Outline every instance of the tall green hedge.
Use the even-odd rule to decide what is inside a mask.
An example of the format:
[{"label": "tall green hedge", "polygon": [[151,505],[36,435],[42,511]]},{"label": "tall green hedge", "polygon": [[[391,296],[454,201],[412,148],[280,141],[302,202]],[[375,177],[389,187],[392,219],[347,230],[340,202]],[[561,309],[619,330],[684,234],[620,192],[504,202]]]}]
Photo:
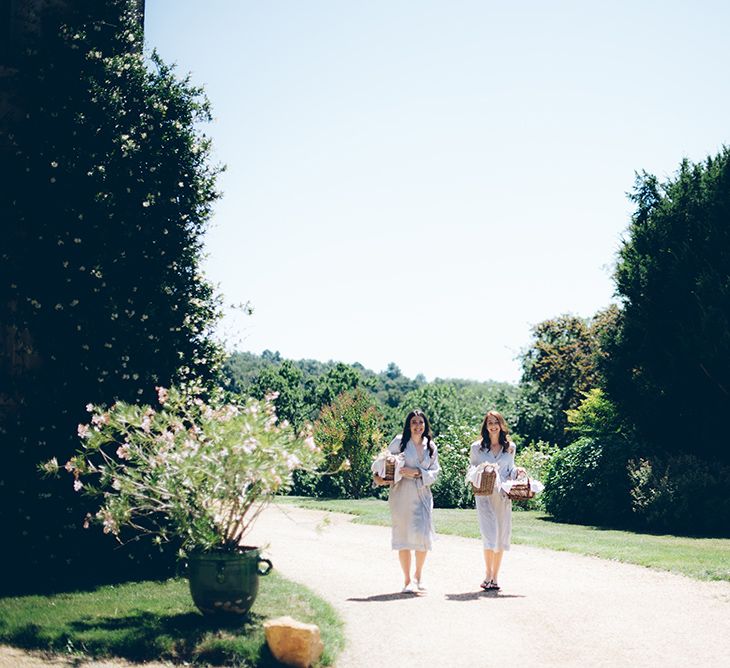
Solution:
[{"label": "tall green hedge", "polygon": [[6,584],[23,587],[47,582],[60,586],[94,577],[117,577],[141,561],[129,547],[116,550],[110,538],[79,530],[86,509],[83,499],[73,493],[69,480],[53,484],[38,478],[36,463],[56,455],[61,462],[77,447],[76,424],[88,420],[84,408],[88,402],[153,401],[155,385],[201,385],[215,377],[222,353],[209,337],[220,308],[212,288],[200,272],[202,239],[216,195],[215,182],[218,169],[210,164],[210,146],[199,125],[210,118],[204,94],[153,55],[143,55],[141,25],[134,1],[70,2],[60,27],[46,26],[44,41],[20,58],[11,85],[23,113],[9,123],[10,150],[3,155],[0,207],[4,236],[0,254],[0,317],[5,325],[6,346],[15,356],[2,359],[0,390],[11,405],[4,411],[0,433],[4,462],[0,475],[0,523],[13,576]]}]

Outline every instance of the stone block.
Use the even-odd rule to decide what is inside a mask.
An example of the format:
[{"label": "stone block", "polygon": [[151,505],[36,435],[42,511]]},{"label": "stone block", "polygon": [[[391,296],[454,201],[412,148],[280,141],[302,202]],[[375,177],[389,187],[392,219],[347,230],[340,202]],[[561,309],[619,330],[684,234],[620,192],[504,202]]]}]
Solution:
[{"label": "stone block", "polygon": [[320,637],[319,627],[314,624],[308,624],[300,622],[287,616],[268,620],[264,622],[265,635],[267,643],[273,656],[281,663],[298,668],[307,668],[315,663],[320,657],[324,647]]}]

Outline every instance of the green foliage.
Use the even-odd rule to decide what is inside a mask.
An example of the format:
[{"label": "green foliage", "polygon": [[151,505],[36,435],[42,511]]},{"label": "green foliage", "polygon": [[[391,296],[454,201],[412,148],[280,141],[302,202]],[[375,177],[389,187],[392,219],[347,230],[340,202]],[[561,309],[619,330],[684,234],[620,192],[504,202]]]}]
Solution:
[{"label": "green foliage", "polygon": [[[726,432],[725,417],[730,407],[730,238],[730,148],[698,165],[683,160],[675,176],[662,183],[646,172],[638,176],[632,198],[636,206],[626,239],[621,248],[615,276],[617,291],[624,304],[615,328],[605,336],[607,388],[624,413],[630,417],[644,438],[656,448],[676,453],[683,451],[729,462],[730,450],[718,435]],[[691,429],[692,439],[678,437],[677,424]]]},{"label": "green foliage", "polygon": [[512,418],[512,403],[515,392],[515,387],[505,383],[488,382],[483,383],[455,380],[437,380],[408,393],[403,399],[400,406],[400,421],[395,431],[402,432],[402,419],[413,409],[420,408],[428,417],[434,436],[438,437],[454,425],[474,425],[474,430],[478,432],[484,416],[488,410],[496,409],[504,414],[509,423]]},{"label": "green foliage", "polygon": [[577,437],[590,436],[601,438],[630,432],[620,414],[617,406],[606,395],[601,389],[595,388],[583,394],[584,397],[577,408],[566,411],[568,424],[566,430]]},{"label": "green foliage", "polygon": [[565,429],[567,425],[566,411],[577,407],[583,393],[596,386],[598,379],[596,359],[598,343],[593,321],[563,314],[557,318],[541,322],[532,329],[533,343],[521,354],[522,374],[516,409],[517,415],[516,430],[530,441],[544,440],[562,445],[566,444]]},{"label": "green foliage", "polygon": [[263,369],[254,380],[250,393],[255,397],[261,399],[271,394],[275,394],[274,403],[279,419],[287,421],[297,429],[301,429],[309,417],[307,413],[305,401],[305,391],[302,372],[291,362],[287,360],[276,366],[268,366]]},{"label": "green foliage", "polygon": [[367,388],[371,387],[371,382],[367,381],[359,370],[343,363],[338,363],[318,378],[314,384],[312,395],[310,402],[319,408],[333,404],[342,393],[363,387]]},{"label": "green foliage", "polygon": [[327,451],[332,453],[326,465],[329,470],[337,470],[344,461],[349,462],[349,466],[343,471],[334,475],[322,477],[317,487],[318,496],[332,496],[357,499],[371,494],[372,486],[371,464],[382,445],[382,417],[369,396],[364,390],[358,388],[341,393],[330,406],[324,408],[314,426],[315,441]]},{"label": "green foliage", "polygon": [[478,428],[455,424],[450,426],[440,435],[438,443],[438,452],[440,471],[435,482],[432,487],[432,491],[435,507],[448,508],[467,508],[473,505],[473,495],[470,488],[465,482],[465,476],[469,464],[470,444],[478,438]]},{"label": "green foliage", "polygon": [[677,455],[632,461],[629,470],[632,486],[631,492],[633,513],[640,525],[655,531],[700,535],[730,536],[730,498],[727,487],[730,476],[730,467],[717,462],[708,462],[693,455]]},{"label": "green foliage", "polygon": [[620,436],[602,439],[583,437],[562,450],[551,459],[544,480],[543,502],[546,511],[561,521],[617,526],[625,525],[631,518],[630,480],[628,474],[628,463],[635,455],[635,447]]},{"label": "green foliage", "polygon": [[214,186],[218,169],[210,165],[210,144],[199,128],[211,117],[203,92],[178,76],[155,55],[148,61],[141,52],[142,37],[135,2],[112,0],[104,3],[67,3],[68,25],[54,34],[52,22],[45,25],[42,47],[19,56],[18,67],[5,80],[27,113],[3,118],[10,149],[2,153],[3,178],[0,184],[0,215],[4,228],[0,273],[5,299],[0,300],[0,319],[13,356],[0,358],[0,389],[11,408],[3,411],[0,436],[7,463],[1,481],[0,521],[20,572],[31,569],[34,583],[44,576],[68,578],[82,572],[87,579],[105,570],[136,568],[128,550],[119,550],[105,560],[118,568],[105,568],[97,558],[101,540],[78,534],[83,514],[67,486],[42,485],[36,477],[36,464],[52,455],[69,456],[75,448],[75,431],[86,403],[114,400],[152,401],[155,385],[194,386],[214,381],[222,353],[209,337],[219,313],[219,302],[200,271],[202,240],[217,193]]}]

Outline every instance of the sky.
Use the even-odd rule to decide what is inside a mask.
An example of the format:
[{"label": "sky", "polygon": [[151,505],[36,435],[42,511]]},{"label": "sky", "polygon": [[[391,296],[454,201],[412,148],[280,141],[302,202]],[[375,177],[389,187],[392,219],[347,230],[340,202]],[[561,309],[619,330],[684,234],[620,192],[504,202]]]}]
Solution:
[{"label": "sky", "polygon": [[[516,382],[520,376],[519,353],[530,344],[533,324],[566,313],[588,318],[615,300],[612,272],[633,208],[627,197],[640,171],[671,179],[683,158],[700,162],[730,142],[730,39],[730,3],[704,0],[525,1],[455,0],[146,0],[145,44],[206,90],[215,120],[202,129],[214,141],[213,161],[227,166],[218,183],[222,193],[206,236],[204,271],[224,297],[227,311],[218,333],[230,351],[279,351],[284,358],[358,362],[377,372],[394,361],[405,375]],[[249,302],[252,316],[229,306]]]}]

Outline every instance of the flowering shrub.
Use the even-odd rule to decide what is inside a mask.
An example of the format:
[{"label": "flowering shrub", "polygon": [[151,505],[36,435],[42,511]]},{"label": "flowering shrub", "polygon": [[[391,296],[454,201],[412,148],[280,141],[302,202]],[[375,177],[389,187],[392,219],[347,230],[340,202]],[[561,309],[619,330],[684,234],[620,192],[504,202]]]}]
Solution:
[{"label": "flowering shrub", "polygon": [[[296,435],[286,423],[277,423],[271,395],[263,401],[251,399],[244,404],[210,402],[186,396],[175,389],[158,388],[159,409],[119,402],[107,409],[89,404],[87,408],[93,414],[90,424],[79,424],[78,432],[83,448],[63,466],[73,477],[74,490],[102,499],[98,512],[87,514],[84,526],[99,523],[105,532],[119,537],[123,526],[154,537],[158,543],[178,539],[184,552],[219,548],[235,550],[259,513],[274,494],[290,486],[293,470],[300,468],[315,469],[325,457],[308,432]],[[43,467],[48,474],[58,472],[59,464],[54,458]]]}]

